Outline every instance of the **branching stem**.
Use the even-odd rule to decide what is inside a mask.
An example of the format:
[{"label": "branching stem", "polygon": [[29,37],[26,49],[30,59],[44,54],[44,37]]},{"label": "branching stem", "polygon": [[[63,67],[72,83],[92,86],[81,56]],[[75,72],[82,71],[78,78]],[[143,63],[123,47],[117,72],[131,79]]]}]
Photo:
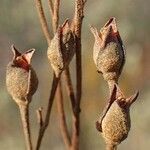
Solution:
[{"label": "branching stem", "polygon": [[60,77],[56,78],[55,73],[53,79],[52,88],[50,94],[50,95],[47,108],[45,120],[44,119],[43,125],[40,129],[39,131],[37,143],[36,148],[36,150],[40,150],[39,149],[41,145],[41,144],[45,131],[47,128],[49,124],[50,116],[53,103],[55,94],[59,80],[60,80]]}]

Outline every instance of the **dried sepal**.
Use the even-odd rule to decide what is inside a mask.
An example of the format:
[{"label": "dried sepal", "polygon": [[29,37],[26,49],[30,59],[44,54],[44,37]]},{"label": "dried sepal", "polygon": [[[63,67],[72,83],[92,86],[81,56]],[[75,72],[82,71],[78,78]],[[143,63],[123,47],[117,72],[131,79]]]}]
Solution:
[{"label": "dried sepal", "polygon": [[55,34],[53,39],[52,40],[47,52],[48,58],[54,71],[56,75],[57,78],[65,68],[68,67],[69,64],[73,57],[75,50],[75,36],[71,29],[70,25],[67,19],[63,24],[63,25],[58,27],[57,32]]},{"label": "dried sepal", "polygon": [[100,31],[96,31],[98,30],[96,28],[91,26],[90,28],[92,33],[93,33],[95,40],[93,51],[93,56],[94,62],[96,65],[98,72],[100,72],[102,73],[105,80],[108,81],[113,80],[116,82],[117,82],[120,75],[125,62],[125,51],[123,47],[123,45],[116,23],[115,18],[111,18],[101,29]]},{"label": "dried sepal", "polygon": [[11,45],[11,49],[14,55],[13,58],[14,61],[18,56],[21,56],[21,53],[16,49],[14,45]]},{"label": "dried sepal", "polygon": [[35,49],[31,49],[27,50],[24,54],[23,52],[22,57],[24,57],[28,64],[32,63],[31,62],[31,59],[35,51]]},{"label": "dried sepal", "polygon": [[109,144],[113,145],[117,145],[127,138],[129,130],[130,130],[131,123],[130,122],[130,107],[132,103],[136,100],[138,96],[138,92],[132,96],[128,98],[122,97],[118,96],[118,88],[120,88],[116,85],[115,85],[111,96],[109,101],[102,115],[98,121],[96,123],[96,127],[98,130],[98,131],[102,132],[102,135],[105,140],[106,143]]}]

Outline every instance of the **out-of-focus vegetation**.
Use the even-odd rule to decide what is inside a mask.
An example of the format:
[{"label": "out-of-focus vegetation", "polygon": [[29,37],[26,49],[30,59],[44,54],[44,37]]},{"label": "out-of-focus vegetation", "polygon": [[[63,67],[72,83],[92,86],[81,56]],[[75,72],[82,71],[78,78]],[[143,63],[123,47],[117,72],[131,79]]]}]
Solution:
[{"label": "out-of-focus vegetation", "polygon": [[[116,17],[118,24],[119,30],[125,45],[127,58],[123,73],[120,79],[121,86],[127,96],[135,92],[136,89],[140,90],[140,95],[136,103],[133,105],[131,110],[132,126],[128,139],[120,145],[120,149],[124,150],[128,149],[133,150],[147,150],[150,146],[150,109],[149,111],[150,104],[149,95],[150,83],[150,69],[149,65],[150,61],[150,12],[150,1],[146,0],[115,0],[88,0],[85,9],[85,15],[82,33],[83,59],[83,94],[81,108],[81,141],[80,145],[81,149],[92,150],[104,149],[104,142],[100,135],[95,128],[95,122],[106,102],[108,93],[107,87],[102,78],[97,72],[92,57],[94,37],[90,32],[88,24],[91,24],[99,28],[112,16]],[[7,63],[12,59],[12,53],[10,50],[10,45],[15,44],[17,48],[24,50],[33,47],[37,49],[32,62],[39,78],[39,87],[33,99],[30,109],[30,118],[32,126],[33,140],[36,141],[38,127],[35,110],[40,106],[46,107],[51,81],[52,71],[48,63],[46,54],[47,48],[46,42],[42,33],[37,14],[34,3],[34,0],[12,0],[1,0],[0,5],[0,149],[15,150],[20,150],[24,149],[24,141],[18,109],[7,92],[5,85],[5,72]],[[55,150],[61,150],[65,149],[60,133],[59,127],[59,123],[57,114],[57,110],[54,104],[50,125],[44,138],[42,148],[44,150],[52,149]],[[72,17],[73,11],[73,0],[62,1],[60,15],[62,23],[65,18]],[[65,99],[66,113],[71,112],[69,100]],[[71,124],[71,115],[67,119],[69,127]],[[46,0],[44,3],[47,10],[48,10]],[[72,75],[74,74],[74,70],[72,68]],[[47,15],[49,15],[49,11],[47,11]],[[51,21],[49,17],[47,21]]]}]

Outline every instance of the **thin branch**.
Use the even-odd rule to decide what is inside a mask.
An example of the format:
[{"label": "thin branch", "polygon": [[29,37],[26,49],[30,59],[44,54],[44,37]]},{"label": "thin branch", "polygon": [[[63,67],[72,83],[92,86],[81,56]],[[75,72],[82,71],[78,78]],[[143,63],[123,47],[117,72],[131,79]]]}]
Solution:
[{"label": "thin branch", "polygon": [[51,13],[50,16],[53,16],[54,11],[53,7],[53,3],[52,0],[48,0],[48,4],[50,12]]},{"label": "thin branch", "polygon": [[24,133],[25,139],[27,150],[32,150],[31,134],[30,130],[29,117],[29,108],[28,104],[26,105],[19,104],[19,106],[18,104],[21,116],[22,124]]},{"label": "thin branch", "polygon": [[79,138],[80,124],[79,113],[75,113],[77,114],[73,114],[72,120],[73,120],[72,132],[73,132],[72,137],[71,144],[72,142],[71,149],[72,150],[79,150]]},{"label": "thin branch", "polygon": [[75,96],[72,83],[70,75],[69,67],[68,69],[67,67],[63,74],[64,75],[64,79],[66,82],[66,88],[68,95],[70,98],[73,112],[75,113],[75,109],[74,111],[75,105]]},{"label": "thin branch", "polygon": [[62,136],[67,149],[69,150],[71,145],[71,143],[69,133],[67,127],[66,119],[64,109],[63,101],[63,97],[61,87],[61,81],[59,81],[59,82],[56,93],[57,97],[57,106],[58,112],[60,123],[60,127]]},{"label": "thin branch", "polygon": [[83,14],[84,6],[86,2],[85,0],[75,0],[75,9],[74,18],[73,22],[76,36],[79,38],[81,37],[81,33],[82,21],[84,17],[84,12]]},{"label": "thin branch", "polygon": [[44,12],[41,0],[35,0],[36,6],[38,12],[39,18],[42,28],[44,35],[47,41],[48,45],[50,45],[51,40],[50,33],[48,27],[48,26]]},{"label": "thin branch", "polygon": [[[81,98],[82,88],[82,68],[81,64],[82,66],[81,57],[81,32],[82,24],[83,16],[84,18],[83,12],[85,1],[81,0],[75,0],[75,9],[74,24],[74,28],[76,36],[76,69],[77,83],[76,88],[77,92],[76,95],[76,99],[78,107],[79,107]],[[79,111],[78,109],[77,111]]]},{"label": "thin branch", "polygon": [[49,124],[50,116],[53,103],[55,94],[59,80],[60,80],[60,77],[56,78],[55,73],[53,79],[52,88],[50,94],[50,95],[47,108],[45,120],[43,123],[43,125],[40,129],[39,131],[37,143],[36,148],[36,150],[39,150],[41,144],[45,131],[47,128]]},{"label": "thin branch", "polygon": [[59,21],[59,10],[60,4],[60,0],[56,0],[54,1],[53,14],[52,19],[53,25],[53,29],[54,33],[55,33],[58,27]]},{"label": "thin branch", "polygon": [[83,12],[85,1],[81,0],[75,0],[75,11],[73,23],[74,23],[74,30],[76,37],[76,75],[77,79],[76,90],[76,99],[75,114],[73,116],[73,127],[72,144],[72,149],[74,150],[78,150],[79,148],[79,140],[80,122],[80,114],[79,116],[80,110],[81,95],[82,91],[82,71],[81,50],[81,32],[82,24],[83,16],[84,18]]}]

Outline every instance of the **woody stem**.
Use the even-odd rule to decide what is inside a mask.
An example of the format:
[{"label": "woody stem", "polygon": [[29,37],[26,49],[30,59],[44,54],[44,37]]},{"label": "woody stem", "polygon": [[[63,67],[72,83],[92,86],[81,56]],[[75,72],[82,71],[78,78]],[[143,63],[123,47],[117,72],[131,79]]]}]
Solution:
[{"label": "woody stem", "polygon": [[43,125],[40,129],[39,131],[38,138],[36,146],[36,150],[40,150],[39,149],[41,145],[41,144],[45,131],[47,128],[49,124],[50,116],[53,103],[55,95],[55,94],[59,80],[60,80],[60,77],[57,78],[55,75],[55,73],[53,79],[52,88],[50,94],[50,95],[47,108],[45,119],[43,123]]},{"label": "woody stem", "polygon": [[29,106],[30,105],[26,104],[25,105],[19,104],[19,108],[21,116],[22,124],[25,138],[26,146],[27,150],[32,150],[31,134],[30,130],[29,117]]}]

